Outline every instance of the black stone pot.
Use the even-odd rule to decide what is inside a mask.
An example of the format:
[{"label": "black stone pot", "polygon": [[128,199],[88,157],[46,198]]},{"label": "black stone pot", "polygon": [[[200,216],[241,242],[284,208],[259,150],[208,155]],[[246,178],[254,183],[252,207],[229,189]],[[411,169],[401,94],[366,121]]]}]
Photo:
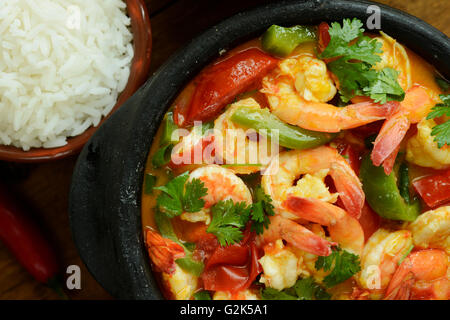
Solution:
[{"label": "black stone pot", "polygon": [[[176,95],[191,77],[218,55],[219,51],[231,48],[244,41],[258,36],[271,25],[317,24],[323,21],[340,21],[344,18],[356,17],[364,21],[368,19],[367,7],[373,3],[364,1],[317,0],[313,1],[289,1],[275,2],[251,11],[240,13],[209,29],[168,60],[151,79],[110,118],[95,134],[82,150],[73,176],[70,198],[70,220],[74,240],[81,256],[90,271],[100,284],[116,298],[127,299],[163,299],[150,268],[141,230],[141,192],[145,162],[154,136],[165,112]],[[384,31],[429,61],[446,77],[450,77],[450,43],[448,37],[419,19],[397,10],[378,4],[381,9],[381,26]]]}]

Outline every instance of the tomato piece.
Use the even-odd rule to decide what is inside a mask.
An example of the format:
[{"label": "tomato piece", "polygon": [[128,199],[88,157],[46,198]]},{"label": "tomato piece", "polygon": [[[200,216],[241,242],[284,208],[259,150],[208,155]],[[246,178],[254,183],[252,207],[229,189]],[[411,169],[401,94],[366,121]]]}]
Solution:
[{"label": "tomato piece", "polygon": [[434,208],[447,202],[450,201],[450,169],[435,174],[423,177],[414,181],[413,182],[414,189],[419,193],[422,198],[429,207]]},{"label": "tomato piece", "polygon": [[321,22],[318,28],[319,39],[318,44],[319,44],[319,48],[321,52],[325,50],[325,49],[328,45],[331,39],[329,32],[329,27],[328,23],[324,22]]},{"label": "tomato piece", "polygon": [[262,270],[258,260],[262,256],[255,243],[254,235],[247,232],[247,236],[240,243],[224,247],[217,247],[213,254],[209,258],[205,265],[205,269],[201,277],[203,284],[205,290],[235,292],[244,290],[250,286]]},{"label": "tomato piece", "polygon": [[276,66],[279,60],[267,54],[256,48],[250,48],[208,67],[195,78],[192,83],[187,86],[175,103],[174,120],[177,125],[182,126],[190,125],[195,121],[206,121],[211,119],[219,113],[225,106],[231,102],[235,96],[246,91],[250,88]]},{"label": "tomato piece", "polygon": [[210,268],[215,265],[220,264],[243,265],[247,262],[248,258],[248,247],[238,244],[234,244],[226,247],[218,247],[212,255],[206,264],[206,268]]}]

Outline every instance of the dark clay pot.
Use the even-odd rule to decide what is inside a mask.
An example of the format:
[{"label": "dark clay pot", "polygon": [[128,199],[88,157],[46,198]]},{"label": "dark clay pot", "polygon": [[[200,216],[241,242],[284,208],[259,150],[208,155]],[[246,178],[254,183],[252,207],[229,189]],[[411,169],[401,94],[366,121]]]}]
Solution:
[{"label": "dark clay pot", "polygon": [[[260,35],[271,25],[317,24],[323,21],[340,21],[344,18],[356,17],[364,21],[368,19],[367,7],[373,3],[364,1],[317,0],[313,1],[287,1],[277,2],[246,12],[238,14],[209,29],[172,57],[108,120],[101,127],[85,146],[80,156],[73,176],[70,198],[70,219],[74,240],[81,256],[90,271],[100,284],[116,298],[127,299],[163,299],[152,272],[143,240],[140,209],[143,174],[147,156],[154,136],[165,112],[181,88],[203,67],[216,57],[221,49],[229,49],[244,41]],[[378,4],[381,9],[381,28],[386,32],[433,64],[445,76],[450,77],[450,43],[448,37],[419,19],[397,10]]]}]

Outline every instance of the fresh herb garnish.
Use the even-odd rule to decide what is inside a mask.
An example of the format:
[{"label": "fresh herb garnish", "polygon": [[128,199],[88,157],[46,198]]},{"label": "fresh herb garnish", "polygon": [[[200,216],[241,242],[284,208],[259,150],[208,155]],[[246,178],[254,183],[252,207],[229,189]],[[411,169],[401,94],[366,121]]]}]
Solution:
[{"label": "fresh herb garnish", "polygon": [[198,179],[193,179],[187,183],[189,176],[189,172],[185,172],[167,183],[165,186],[156,187],[153,189],[162,191],[157,200],[157,207],[170,218],[181,215],[184,212],[198,212],[203,208],[204,204],[202,197],[207,194],[207,190],[204,186],[204,183]]},{"label": "fresh herb garnish", "polygon": [[256,232],[256,234],[261,234],[264,232],[264,228],[268,228],[270,221],[268,216],[272,216],[275,215],[274,208],[272,204],[272,200],[269,195],[265,194],[265,193],[261,186],[255,188],[254,194],[255,202],[252,204],[250,212],[250,218],[252,222],[251,226],[251,230]]},{"label": "fresh herb garnish", "polygon": [[398,72],[391,68],[384,68],[379,71],[373,69],[374,65],[382,59],[380,58],[382,43],[363,34],[364,31],[362,22],[356,18],[352,20],[348,19],[343,20],[342,26],[337,22],[332,23],[329,29],[330,41],[327,48],[318,56],[323,59],[337,58],[328,63],[328,68],[339,78],[339,90],[342,101],[347,102],[355,96],[358,95],[368,96],[376,102],[383,103],[390,100],[403,101],[405,93],[398,83]]},{"label": "fresh herb garnish", "polygon": [[327,275],[324,279],[324,284],[328,287],[332,287],[348,279],[355,274],[361,270],[359,256],[351,253],[338,247],[333,247],[331,255],[325,257],[319,256],[315,263],[315,267],[317,270],[322,269],[325,271],[331,270],[331,273]]},{"label": "fresh herb garnish", "polygon": [[265,288],[261,290],[261,295],[262,299],[267,300],[328,300],[332,297],[325,289],[315,282],[313,278],[309,277],[310,278],[299,279],[293,287],[280,291],[273,288]]},{"label": "fresh herb garnish", "polygon": [[[431,136],[435,136],[434,141],[438,143],[438,148],[442,148],[445,145],[450,146],[450,119],[445,122],[434,126],[431,132]],[[442,103],[437,104],[432,108],[430,113],[428,114],[427,119],[431,119],[440,117],[446,115],[444,116],[450,117],[450,94],[443,94],[439,96],[442,101]]]},{"label": "fresh herb garnish", "polygon": [[251,224],[251,231],[253,231],[257,234],[262,234],[265,228],[267,229],[270,223],[269,217],[274,215],[272,200],[263,190],[259,185],[255,190],[255,201],[252,205],[247,205],[243,202],[235,203],[232,200],[220,201],[210,209],[213,215],[211,223],[206,232],[212,233],[217,236],[219,242],[222,246],[232,244],[238,242],[243,238],[243,234],[242,230],[250,220]]},{"label": "fresh herb garnish", "polygon": [[244,202],[234,203],[230,198],[229,200],[221,201],[211,207],[212,219],[210,224],[207,229],[207,232],[214,234],[222,246],[233,244],[239,242],[243,237],[243,233],[241,230],[245,225],[248,220],[249,212],[251,207]]}]

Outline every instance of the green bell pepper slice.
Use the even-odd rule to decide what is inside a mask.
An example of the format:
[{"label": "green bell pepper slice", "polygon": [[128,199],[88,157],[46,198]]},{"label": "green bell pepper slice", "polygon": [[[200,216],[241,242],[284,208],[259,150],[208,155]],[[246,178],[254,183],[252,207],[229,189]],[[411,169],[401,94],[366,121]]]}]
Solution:
[{"label": "green bell pepper slice", "polygon": [[[420,213],[420,203],[418,199],[409,202],[402,197],[401,193],[405,194],[405,177],[399,177],[401,186],[401,192],[397,185],[398,165],[397,170],[393,170],[390,175],[386,175],[382,166],[377,167],[371,162],[370,155],[366,155],[362,161],[360,171],[360,176],[367,201],[373,210],[382,217],[388,219],[406,221],[414,221]],[[403,171],[402,175],[406,174]]]},{"label": "green bell pepper slice", "polygon": [[338,135],[335,133],[326,133],[311,131],[287,124],[274,115],[267,109],[258,109],[242,106],[234,111],[230,118],[233,122],[246,127],[254,129],[260,133],[260,130],[267,130],[268,138],[273,138],[273,129],[278,130],[279,145],[291,149],[305,149],[314,148],[325,144],[329,142]]},{"label": "green bell pepper slice", "polygon": [[169,144],[174,144],[178,143],[179,139],[179,137],[173,135],[173,134],[178,128],[178,126],[174,123],[173,116],[173,112],[167,112],[163,120],[163,125],[162,132],[160,140],[160,145],[161,147]]},{"label": "green bell pepper slice", "polygon": [[296,47],[302,43],[316,40],[317,36],[315,28],[312,27],[302,26],[299,25],[287,28],[276,25],[272,25],[262,36],[262,47],[265,51],[278,56],[284,57],[289,55]]},{"label": "green bell pepper slice", "polygon": [[182,246],[185,252],[185,257],[175,260],[176,263],[184,270],[198,277],[202,272],[204,268],[204,264],[201,262],[193,259],[193,255],[192,251],[188,249],[188,245],[180,241],[176,235],[171,222],[169,218],[162,212],[156,209],[154,217],[157,226],[160,233],[163,237],[171,240],[177,243]]}]

